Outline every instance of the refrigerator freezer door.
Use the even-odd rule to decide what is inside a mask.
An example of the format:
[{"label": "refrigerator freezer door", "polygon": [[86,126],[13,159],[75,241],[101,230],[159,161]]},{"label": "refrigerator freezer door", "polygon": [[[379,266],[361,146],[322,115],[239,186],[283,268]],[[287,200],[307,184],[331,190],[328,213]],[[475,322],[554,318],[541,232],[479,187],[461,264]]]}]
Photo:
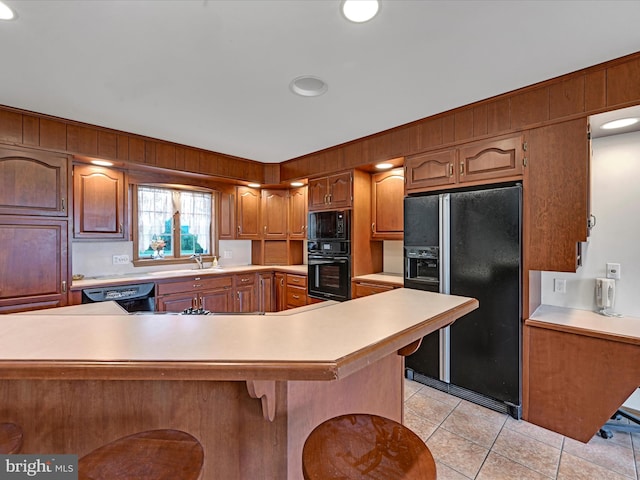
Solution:
[{"label": "refrigerator freezer door", "polygon": [[459,319],[450,327],[450,383],[498,400],[519,405],[521,394],[521,221],[521,186],[515,186],[488,190],[464,192],[451,194],[451,248],[450,269],[452,294],[473,297],[479,299],[479,309]]},{"label": "refrigerator freezer door", "polygon": [[435,246],[439,245],[439,233],[438,229],[439,223],[439,194],[415,197],[406,197],[404,201],[404,244],[406,247],[413,246]]}]

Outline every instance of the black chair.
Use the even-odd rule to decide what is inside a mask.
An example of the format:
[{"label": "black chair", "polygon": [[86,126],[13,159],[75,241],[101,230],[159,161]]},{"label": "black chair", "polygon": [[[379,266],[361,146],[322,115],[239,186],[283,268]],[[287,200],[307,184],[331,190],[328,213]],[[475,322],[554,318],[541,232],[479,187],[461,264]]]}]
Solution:
[{"label": "black chair", "polygon": [[[599,431],[599,435],[605,439],[613,438],[613,434],[612,430],[615,430],[633,433],[640,433],[640,418],[621,406],[611,418],[612,421],[607,422]],[[631,423],[622,423],[620,422],[623,418],[627,419]]]}]

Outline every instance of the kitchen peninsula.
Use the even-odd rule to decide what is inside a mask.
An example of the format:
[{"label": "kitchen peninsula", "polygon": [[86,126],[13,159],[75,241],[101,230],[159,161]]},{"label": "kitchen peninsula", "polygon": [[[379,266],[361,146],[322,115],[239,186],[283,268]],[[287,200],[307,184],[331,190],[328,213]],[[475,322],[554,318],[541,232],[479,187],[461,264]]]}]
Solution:
[{"label": "kitchen peninsula", "polygon": [[341,303],[267,315],[55,315],[0,315],[0,418],[21,424],[25,432],[24,453],[74,453],[81,455],[120,436],[147,429],[174,428],[186,431],[199,438],[205,450],[203,479],[301,479],[301,446],[312,429],[327,418],[349,412],[367,412],[402,421],[403,375],[404,358],[422,337],[479,307],[475,299],[400,288],[391,291]]}]

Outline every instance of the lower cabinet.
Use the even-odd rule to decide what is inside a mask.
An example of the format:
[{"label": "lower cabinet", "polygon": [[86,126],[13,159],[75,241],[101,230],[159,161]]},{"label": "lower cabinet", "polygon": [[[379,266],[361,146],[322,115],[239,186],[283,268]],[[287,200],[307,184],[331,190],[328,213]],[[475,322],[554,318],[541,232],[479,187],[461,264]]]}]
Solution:
[{"label": "lower cabinet", "polygon": [[234,311],[243,313],[254,312],[259,309],[258,294],[255,273],[247,273],[245,274],[238,274],[234,275],[235,299],[235,306]]},{"label": "lower cabinet", "polygon": [[286,274],[282,272],[276,272],[274,275],[274,283],[275,305],[275,311],[282,311],[286,309]]},{"label": "lower cabinet", "polygon": [[181,312],[189,308],[201,308],[212,312],[223,313],[234,312],[233,277],[229,276],[217,277],[210,278],[194,277],[188,280],[170,281],[157,284],[156,292],[157,298],[157,310],[163,312]]},{"label": "lower cabinet", "polygon": [[356,298],[363,297],[392,290],[396,288],[400,288],[400,285],[391,284],[385,283],[374,283],[366,281],[354,280],[352,283],[352,298]]},{"label": "lower cabinet", "polygon": [[276,293],[274,286],[274,272],[269,272],[267,273],[262,273],[258,274],[259,282],[258,288],[259,290],[259,311],[264,312],[272,312],[276,311],[275,297]]},{"label": "lower cabinet", "polygon": [[307,305],[307,276],[294,274],[286,274],[286,309],[293,308]]}]

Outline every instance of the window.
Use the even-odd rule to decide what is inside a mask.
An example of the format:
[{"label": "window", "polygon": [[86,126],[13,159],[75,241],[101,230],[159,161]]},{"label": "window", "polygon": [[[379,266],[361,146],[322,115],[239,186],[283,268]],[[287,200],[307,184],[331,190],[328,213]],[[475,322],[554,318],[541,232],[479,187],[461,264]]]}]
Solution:
[{"label": "window", "polygon": [[153,186],[138,185],[136,189],[137,205],[137,239],[136,246],[138,259],[156,259],[161,258],[174,259],[187,258],[194,254],[213,255],[213,240],[212,227],[214,223],[213,212],[213,194],[208,192]]}]

